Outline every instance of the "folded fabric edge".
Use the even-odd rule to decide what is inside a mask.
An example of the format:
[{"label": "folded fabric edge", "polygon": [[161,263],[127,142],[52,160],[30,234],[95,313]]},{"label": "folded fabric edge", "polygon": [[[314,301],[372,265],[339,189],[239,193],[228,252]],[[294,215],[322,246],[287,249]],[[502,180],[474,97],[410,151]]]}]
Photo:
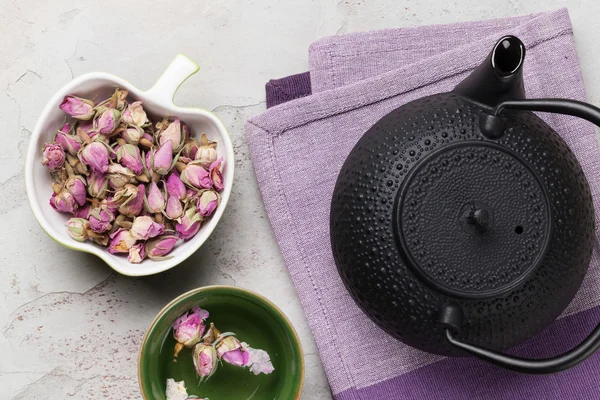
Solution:
[{"label": "folded fabric edge", "polygon": [[[504,371],[473,357],[457,358],[448,358],[401,375],[361,388],[350,388],[334,396],[336,400],[376,399],[381,398],[426,398],[427,386],[432,382],[436,382],[435,392],[447,400],[462,400],[467,393],[474,399],[482,399],[519,398],[525,395],[527,389],[550,379],[552,383],[547,392],[540,392],[536,398],[563,398],[596,399],[600,387],[600,383],[592,377],[600,367],[600,353],[596,353],[578,367],[552,376],[520,375],[503,372],[512,377],[510,385],[503,385],[498,373]],[[600,318],[600,306],[565,317],[559,320],[531,339],[509,351],[509,353],[531,358],[539,348],[547,349],[547,356],[557,355],[574,347],[588,334],[593,330]],[[563,342],[556,348],[557,338],[563,338]],[[457,376],[456,371],[462,371]],[[445,376],[449,379],[439,379]]]},{"label": "folded fabric edge", "polygon": [[[281,179],[274,162],[273,136],[269,134],[260,127],[249,121],[244,128],[255,172],[263,201],[272,227],[289,272],[293,270],[298,272],[301,276],[292,277],[297,293],[312,293],[313,296],[299,296],[303,310],[307,316],[319,315],[319,318],[307,318],[313,336],[320,339],[315,340],[329,383],[334,394],[352,387],[356,387],[353,376],[339,351],[337,333],[331,326],[331,322],[321,294],[310,271],[310,266],[306,264],[302,248],[297,241],[299,234],[290,214],[285,195],[282,190]],[[336,357],[322,357],[323,354],[331,354],[332,351]],[[272,215],[278,215],[279,219],[274,219]],[[309,301],[308,297],[312,300],[316,298],[317,302]]]},{"label": "folded fabric edge", "polygon": [[265,85],[266,99],[266,106],[269,108],[295,99],[307,96],[311,94],[311,87],[310,72],[305,72],[278,79],[272,79]]},{"label": "folded fabric edge", "polygon": [[[354,109],[403,94],[425,85],[430,85],[439,81],[474,69],[486,55],[491,46],[491,38],[488,37],[450,51],[455,55],[449,60],[446,52],[410,65],[399,68],[374,77],[341,87],[316,93],[275,106],[256,116],[252,117],[249,121],[274,135],[279,135],[288,130],[329,116],[350,111]],[[520,37],[529,49],[554,38],[572,33],[572,27],[567,14],[550,13],[542,15],[521,25],[516,29],[510,29],[493,36],[494,40],[504,34],[514,34]],[[353,96],[357,92],[366,94],[363,96]],[[272,121],[285,121],[276,125]],[[369,88],[368,93],[364,88]]]}]

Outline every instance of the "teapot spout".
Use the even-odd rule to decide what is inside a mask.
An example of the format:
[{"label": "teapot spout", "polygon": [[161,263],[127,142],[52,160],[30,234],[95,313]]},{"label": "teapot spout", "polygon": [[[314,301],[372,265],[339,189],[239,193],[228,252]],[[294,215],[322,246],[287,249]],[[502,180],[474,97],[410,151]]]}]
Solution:
[{"label": "teapot spout", "polygon": [[486,59],[466,78],[455,87],[453,91],[474,101],[490,107],[495,107],[498,103],[508,100],[516,100],[525,98],[523,82],[523,63],[525,56],[525,47],[521,40],[514,36],[503,36],[496,44]]}]

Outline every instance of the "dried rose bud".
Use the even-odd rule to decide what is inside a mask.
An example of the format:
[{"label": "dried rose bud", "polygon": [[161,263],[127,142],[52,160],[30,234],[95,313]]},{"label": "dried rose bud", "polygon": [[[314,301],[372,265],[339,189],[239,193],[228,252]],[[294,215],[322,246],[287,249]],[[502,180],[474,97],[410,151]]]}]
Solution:
[{"label": "dried rose bud", "polygon": [[94,104],[92,101],[74,96],[66,96],[63,101],[59,107],[62,111],[76,119],[83,120],[88,120],[94,117]]},{"label": "dried rose bud", "polygon": [[177,219],[181,217],[183,213],[183,206],[180,200],[176,196],[168,195],[167,200],[165,211],[166,216],[170,219],[173,220]]},{"label": "dried rose bud", "polygon": [[163,194],[155,182],[151,182],[150,186],[145,202],[146,210],[151,213],[159,213],[164,211],[166,202]]},{"label": "dried rose bud", "polygon": [[121,113],[116,109],[103,107],[98,110],[94,119],[94,130],[101,134],[110,135],[116,128],[119,123],[121,117]]},{"label": "dried rose bud", "polygon": [[108,165],[107,174],[108,182],[113,189],[119,189],[123,187],[130,182],[132,178],[136,176],[136,174],[128,168],[116,163]]},{"label": "dried rose bud", "polygon": [[149,122],[146,113],[143,108],[141,101],[137,101],[128,105],[127,109],[123,113],[122,117],[122,121],[129,125],[133,125],[139,127],[141,127],[145,125]]},{"label": "dried rose bud", "polygon": [[143,134],[144,133],[142,129],[138,127],[129,127],[122,132],[122,136],[123,138],[126,142],[137,146]]},{"label": "dried rose bud", "polygon": [[153,137],[150,133],[146,132],[145,131],[142,137],[144,139],[150,142],[151,144],[153,141]]},{"label": "dried rose bud", "polygon": [[119,208],[123,201],[117,200],[114,199],[114,196],[110,196],[100,201],[100,206],[104,209],[108,210],[114,214],[116,214]]},{"label": "dried rose bud", "polygon": [[128,260],[129,262],[134,263],[140,263],[144,260],[146,256],[144,244],[140,243],[133,246],[129,249]]},{"label": "dried rose bud", "polygon": [[42,165],[47,166],[50,171],[53,172],[57,170],[63,166],[65,162],[65,154],[63,148],[60,144],[48,144],[48,143],[44,145],[42,161]]},{"label": "dried rose bud", "polygon": [[74,196],[69,192],[63,189],[59,194],[53,193],[49,201],[50,206],[54,209],[59,212],[70,213],[74,213],[78,209],[78,204]]},{"label": "dried rose bud", "polygon": [[86,202],[86,181],[82,176],[76,175],[68,179],[65,183],[64,189],[71,193],[75,199],[79,206],[83,206]]},{"label": "dried rose bud", "polygon": [[166,183],[167,191],[170,196],[174,196],[179,199],[182,200],[186,197],[186,188],[184,184],[181,180],[178,171],[173,171],[168,177]]},{"label": "dried rose bud", "polygon": [[208,189],[207,191],[204,191],[198,199],[196,205],[196,207],[201,216],[206,217],[210,216],[214,211],[217,207],[219,201],[219,197],[217,193]]},{"label": "dried rose bud", "polygon": [[182,172],[181,177],[182,182],[189,187],[196,189],[207,189],[212,188],[212,181],[209,173],[205,168],[198,164],[197,165],[195,161],[188,164]]},{"label": "dried rose bud", "polygon": [[171,169],[173,165],[173,156],[172,151],[173,149],[171,140],[168,140],[156,150],[151,158],[152,166],[153,171],[154,171],[161,175],[167,175]]},{"label": "dried rose bud", "polygon": [[217,368],[217,356],[215,348],[211,345],[207,345],[199,343],[194,346],[193,353],[193,361],[194,365],[197,375],[201,378],[201,382],[206,380],[213,375]]},{"label": "dried rose bud", "polygon": [[250,353],[245,349],[241,345],[240,341],[234,336],[228,336],[217,342],[216,347],[217,354],[218,358],[223,360],[233,365],[240,366],[244,367],[250,365]]},{"label": "dried rose bud", "polygon": [[89,237],[87,231],[89,227],[88,221],[82,218],[70,218],[65,225],[67,229],[69,236],[73,239],[80,242],[85,242]]},{"label": "dried rose bud", "polygon": [[81,148],[81,140],[78,136],[69,134],[70,124],[66,123],[57,133],[55,139],[55,143],[60,145],[64,151],[72,155],[76,155]]},{"label": "dried rose bud", "polygon": [[195,236],[199,230],[203,219],[198,213],[194,207],[189,207],[185,212],[183,216],[179,220],[175,227],[176,231],[183,240],[188,240]]},{"label": "dried rose bud", "polygon": [[112,227],[111,223],[115,220],[114,214],[108,210],[97,207],[90,211],[89,220],[91,230],[96,233],[104,233],[110,230]]},{"label": "dried rose bud", "polygon": [[263,350],[259,349],[254,349],[250,347],[246,342],[242,342],[242,348],[246,349],[250,352],[250,356],[251,362],[250,370],[254,375],[263,374],[269,374],[273,372],[274,368],[267,352]]},{"label": "dried rose bud", "polygon": [[117,160],[124,166],[128,168],[132,171],[137,175],[141,174],[143,170],[142,156],[138,147],[131,144],[126,144],[121,146],[120,146],[117,152]]},{"label": "dried rose bud", "polygon": [[131,235],[130,231],[122,228],[121,228],[111,234],[110,235],[110,242],[107,251],[112,254],[121,253],[128,253],[130,248],[135,245],[136,239]]},{"label": "dried rose bud", "polygon": [[102,199],[106,198],[108,187],[108,179],[106,175],[96,172],[92,172],[88,178],[88,185],[87,190],[90,196],[95,198]]},{"label": "dried rose bud", "polygon": [[214,147],[207,146],[203,146],[197,149],[199,150],[196,152],[195,159],[201,165],[208,170],[212,163],[214,163],[217,159],[217,153]]},{"label": "dried rose bud", "polygon": [[132,236],[138,240],[146,240],[157,236],[163,234],[164,230],[164,226],[163,225],[153,221],[153,219],[149,216],[139,216],[134,219],[133,224],[130,230]]},{"label": "dried rose bud", "polygon": [[89,217],[89,216],[91,209],[91,205],[89,204],[87,204],[82,207],[80,207],[73,213],[74,217],[78,218],[82,218],[87,220]]},{"label": "dried rose bud", "polygon": [[[142,183],[136,187],[136,186],[130,184],[126,184],[123,189],[130,194],[125,201],[121,205],[118,210],[122,214],[129,217],[133,217],[138,215],[142,210],[144,205],[145,191],[145,187]],[[118,192],[114,194],[116,198]]]},{"label": "dried rose bud", "polygon": [[164,235],[150,240],[146,242],[145,250],[149,258],[153,260],[164,260],[172,257],[173,256],[165,257],[174,247],[177,243],[179,239],[177,236],[171,235]]},{"label": "dried rose bud", "polygon": [[103,104],[108,103],[109,107],[114,108],[115,108],[122,111],[125,107],[126,101],[126,99],[129,93],[127,90],[116,88],[115,91],[111,97],[106,101],[101,104]]},{"label": "dried rose bud", "polygon": [[199,145],[197,141],[193,139],[189,139],[185,144],[182,150],[181,155],[183,157],[193,160],[196,156]]},{"label": "dried rose bud", "polygon": [[80,150],[79,155],[80,161],[90,167],[93,171],[101,173],[106,173],[108,169],[109,159],[109,151],[106,145],[102,142],[96,141],[98,142],[93,142],[85,146]]},{"label": "dried rose bud", "polygon": [[223,178],[220,169],[223,160],[224,159],[220,158],[214,162],[210,166],[209,173],[212,181],[214,189],[218,191],[222,191],[224,186],[223,183]]},{"label": "dried rose bud", "polygon": [[166,121],[165,124],[169,124],[165,128],[163,123],[163,129],[157,133],[158,137],[158,144],[161,146],[165,145],[167,141],[171,140],[172,144],[172,151],[176,153],[180,151],[184,144],[185,138],[181,128],[181,124],[180,119],[176,118],[171,122]]}]

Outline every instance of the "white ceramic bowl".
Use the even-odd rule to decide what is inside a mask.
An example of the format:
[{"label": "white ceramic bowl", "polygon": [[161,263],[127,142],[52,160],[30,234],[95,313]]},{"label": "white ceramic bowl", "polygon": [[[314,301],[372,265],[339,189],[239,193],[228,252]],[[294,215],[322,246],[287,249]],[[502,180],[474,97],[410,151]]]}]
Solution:
[{"label": "white ceramic bowl", "polygon": [[[231,140],[222,122],[210,112],[197,108],[178,107],[173,102],[173,97],[179,86],[190,76],[198,71],[199,65],[183,55],[178,55],[151,89],[142,91],[123,79],[107,73],[98,72],[85,74],[73,80],[57,92],[47,104],[37,122],[29,145],[25,168],[26,187],[31,208],[37,220],[49,236],[61,244],[72,249],[97,255],[116,271],[124,275],[139,276],[155,274],[169,269],[182,262],[192,254],[207,240],[222,217],[230,196],[234,175],[234,154]],[[173,258],[162,261],[145,260],[140,264],[130,264],[126,257],[108,253],[105,249],[91,242],[81,243],[69,238],[65,225],[69,215],[56,212],[48,203],[52,193],[50,173],[41,163],[43,144],[52,140],[53,135],[62,125],[66,115],[58,108],[65,95],[72,94],[83,97],[105,98],[110,96],[116,87],[127,89],[132,97],[143,102],[144,109],[152,116],[177,116],[188,125],[197,138],[204,131],[210,139],[217,141],[217,154],[225,160],[223,167],[224,189],[221,193],[221,203],[213,215],[201,228],[197,235],[187,242],[178,244],[170,254]]]}]

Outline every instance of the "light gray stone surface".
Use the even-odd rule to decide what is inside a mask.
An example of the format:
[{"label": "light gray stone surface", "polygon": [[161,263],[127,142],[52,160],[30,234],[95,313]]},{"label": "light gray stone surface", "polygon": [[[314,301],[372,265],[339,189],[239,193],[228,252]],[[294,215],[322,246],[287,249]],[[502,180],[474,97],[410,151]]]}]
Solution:
[{"label": "light gray stone surface", "polygon": [[[310,331],[280,254],[262,204],[243,133],[244,120],[264,109],[264,83],[269,79],[307,70],[307,48],[314,39],[337,33],[508,16],[569,6],[587,87],[592,101],[600,104],[600,57],[598,20],[600,2],[580,0],[495,0],[465,1],[377,0],[339,1],[319,0],[119,1],[72,1],[0,0],[0,116],[3,144],[0,148],[0,215],[3,224],[0,233],[0,399],[140,399],[136,375],[137,352],[144,330],[165,303],[187,290],[209,284],[231,284],[261,292],[281,307],[298,329],[306,356],[306,379],[302,400],[330,399],[329,390]],[[237,155],[236,176],[232,197],[223,219],[209,241],[191,259],[171,271],[154,277],[134,279],[116,275],[96,257],[74,252],[55,243],[40,228],[29,209],[24,188],[23,163],[29,137],[40,111],[52,94],[74,76],[97,70],[113,73],[147,89],[179,51],[200,63],[202,70],[184,84],[175,98],[178,104],[213,109],[230,129]]]}]

